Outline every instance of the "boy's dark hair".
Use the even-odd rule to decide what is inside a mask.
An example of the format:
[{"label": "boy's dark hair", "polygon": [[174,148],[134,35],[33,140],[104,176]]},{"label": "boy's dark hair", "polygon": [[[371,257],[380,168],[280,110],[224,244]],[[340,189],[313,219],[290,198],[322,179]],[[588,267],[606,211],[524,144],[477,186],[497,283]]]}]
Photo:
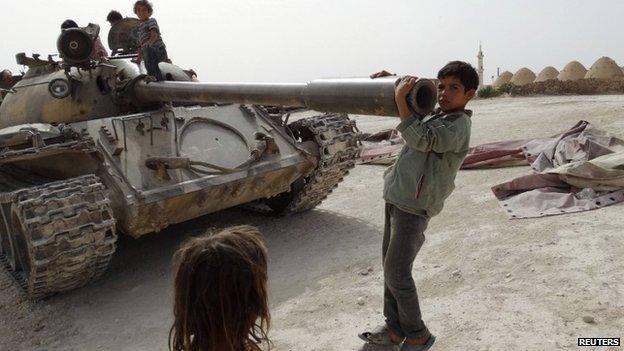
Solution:
[{"label": "boy's dark hair", "polygon": [[135,14],[136,14],[137,10],[137,6],[143,6],[147,8],[149,14],[151,15],[153,12],[153,8],[152,3],[146,0],[139,0],[135,2],[133,9]]},{"label": "boy's dark hair", "polygon": [[120,12],[119,12],[115,10],[111,10],[108,14],[106,19],[108,22],[113,23],[115,22],[123,19],[123,17]]},{"label": "boy's dark hair", "polygon": [[61,25],[61,29],[76,28],[78,28],[78,26],[76,22],[70,19],[66,19]]},{"label": "boy's dark hair", "polygon": [[465,91],[474,90],[478,89],[479,81],[479,77],[474,67],[468,63],[461,61],[452,61],[443,67],[438,73],[437,78],[440,79],[450,76],[458,77],[464,87],[465,87]]}]

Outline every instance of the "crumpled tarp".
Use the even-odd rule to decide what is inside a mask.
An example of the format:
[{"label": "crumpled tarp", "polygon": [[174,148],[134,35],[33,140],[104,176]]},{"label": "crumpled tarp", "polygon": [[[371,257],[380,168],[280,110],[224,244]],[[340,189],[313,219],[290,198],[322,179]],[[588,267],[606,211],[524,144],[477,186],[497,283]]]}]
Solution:
[{"label": "crumpled tarp", "polygon": [[[603,130],[598,129],[586,121],[581,121],[565,132],[546,138],[528,139],[496,142],[484,144],[471,148],[462,165],[462,169],[478,169],[530,165],[534,173],[495,186],[491,189],[510,218],[529,218],[591,210],[618,203],[624,201],[624,141]],[[360,163],[369,164],[391,165],[405,143],[396,130],[390,129],[364,137]]]},{"label": "crumpled tarp", "polygon": [[[470,148],[462,165],[461,169],[491,168],[530,165],[538,159],[542,170],[545,165],[563,164],[572,160],[565,157],[575,157],[579,160],[584,159],[591,159],[597,156],[603,144],[609,144],[610,140],[605,140],[604,132],[595,128],[585,121],[580,121],[575,126],[564,132],[548,138],[528,139],[495,142],[481,145]],[[536,172],[541,170],[532,167]]]},{"label": "crumpled tarp", "polygon": [[[610,205],[624,201],[624,141],[584,121],[580,121],[568,131],[550,138],[523,140],[485,144],[473,148],[466,158],[463,168],[487,168],[529,164],[535,173],[495,186],[491,189],[510,218],[529,218],[590,210]],[[520,154],[525,158],[522,162]]]}]

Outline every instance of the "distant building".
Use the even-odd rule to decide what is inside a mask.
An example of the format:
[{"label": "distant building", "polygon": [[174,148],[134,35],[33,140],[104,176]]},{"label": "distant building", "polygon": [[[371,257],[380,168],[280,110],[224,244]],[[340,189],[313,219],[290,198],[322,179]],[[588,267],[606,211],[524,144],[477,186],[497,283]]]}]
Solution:
[{"label": "distant building", "polygon": [[579,80],[584,78],[587,72],[587,70],[580,62],[576,61],[572,61],[566,65],[560,72],[557,78],[558,80],[565,81],[571,80],[572,81]]},{"label": "distant building", "polygon": [[484,75],[483,60],[484,56],[482,51],[481,42],[479,42],[479,51],[477,56],[478,60],[477,71],[479,78],[479,88],[483,87]]},{"label": "distant building", "polygon": [[619,80],[624,79],[624,74],[621,69],[614,60],[608,57],[602,57],[596,61],[586,73],[584,77],[585,79],[594,78],[600,79]]},{"label": "distant building", "polygon": [[523,67],[516,72],[511,79],[511,83],[518,86],[525,85],[531,83],[536,79],[536,75],[529,69],[525,67]]},{"label": "distant building", "polygon": [[514,74],[508,71],[503,71],[494,81],[492,85],[494,88],[498,88],[501,86],[510,82]]},{"label": "distant building", "polygon": [[536,80],[535,78],[535,82],[542,82],[547,80],[556,79],[559,74],[559,71],[555,68],[551,66],[547,66],[538,74]]}]

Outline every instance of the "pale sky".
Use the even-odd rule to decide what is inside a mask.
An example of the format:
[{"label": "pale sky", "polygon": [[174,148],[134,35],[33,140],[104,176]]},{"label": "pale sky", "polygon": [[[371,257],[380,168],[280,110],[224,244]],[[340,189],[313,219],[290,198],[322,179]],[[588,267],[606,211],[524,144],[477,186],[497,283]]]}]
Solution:
[{"label": "pale sky", "polygon": [[[485,82],[489,83],[497,68],[514,72],[525,65],[536,73],[549,64],[560,70],[570,60],[578,60],[588,68],[600,56],[608,56],[624,66],[624,32],[621,28],[624,1],[538,0],[511,1],[493,0],[235,0],[172,1],[154,0],[154,16],[158,21],[171,59],[183,68],[194,68],[202,81],[243,81],[302,82],[317,78],[364,76],[383,68],[402,74],[434,77],[441,66],[453,59],[469,61],[476,66],[479,39],[485,55]],[[104,1],[52,0],[13,1],[1,0],[3,14],[0,51],[0,69],[9,68],[15,73],[20,70],[13,56],[18,52],[47,54],[56,52],[56,41],[62,21],[71,17],[82,27],[90,21],[101,25],[100,35],[106,45],[109,26],[105,19],[109,10],[116,9],[126,16],[132,16],[133,1],[111,0]]]}]

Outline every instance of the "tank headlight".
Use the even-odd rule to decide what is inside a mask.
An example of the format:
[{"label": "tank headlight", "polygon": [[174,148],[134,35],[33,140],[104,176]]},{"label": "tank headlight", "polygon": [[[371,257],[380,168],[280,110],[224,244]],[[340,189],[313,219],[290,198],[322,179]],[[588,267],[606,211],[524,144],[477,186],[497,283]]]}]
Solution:
[{"label": "tank headlight", "polygon": [[61,78],[57,78],[52,80],[48,85],[48,89],[50,93],[54,98],[61,99],[66,97],[70,95],[71,91],[70,83],[66,80]]}]

